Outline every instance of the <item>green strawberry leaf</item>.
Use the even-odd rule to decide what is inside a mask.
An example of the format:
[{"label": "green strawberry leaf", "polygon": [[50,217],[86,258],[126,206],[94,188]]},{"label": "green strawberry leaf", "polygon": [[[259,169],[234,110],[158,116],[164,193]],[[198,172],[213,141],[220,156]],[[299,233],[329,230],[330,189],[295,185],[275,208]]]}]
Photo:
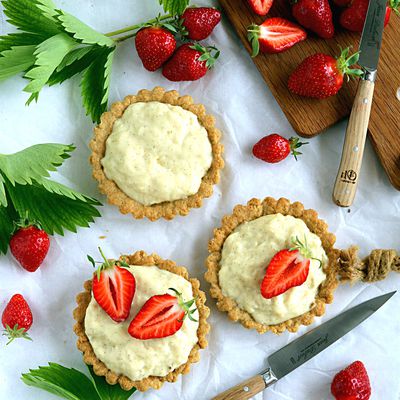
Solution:
[{"label": "green strawberry leaf", "polygon": [[28,102],[28,105],[44,86],[52,74],[57,68],[67,54],[76,46],[76,42],[70,37],[64,33],[60,33],[46,40],[37,46],[35,53],[36,59],[35,66],[25,74],[25,77],[30,79],[32,81],[23,90],[34,95]]},{"label": "green strawberry leaf", "polygon": [[30,369],[30,372],[22,374],[21,379],[27,385],[41,389],[65,399],[70,400],[102,400],[99,396],[91,380],[84,373],[72,368],[67,368],[55,363],[49,363],[49,366],[41,367],[41,366],[37,369]]},{"label": "green strawberry leaf", "polygon": [[102,400],[128,400],[131,396],[136,390],[135,388],[128,391],[123,390],[119,385],[111,385],[107,383],[104,377],[97,376],[93,371],[93,369],[91,366],[87,366],[92,377],[94,384],[99,395]]},{"label": "green strawberry leaf", "polygon": [[96,31],[72,15],[65,12],[61,10],[58,10],[58,15],[57,17],[65,31],[69,33],[76,39],[82,43],[87,44],[95,44],[101,46],[108,46],[106,47],[114,46],[114,40],[108,37],[103,34]]},{"label": "green strawberry leaf", "polygon": [[111,48],[103,48],[87,69],[83,73],[81,84],[81,93],[86,113],[91,115],[93,121],[99,123],[101,114],[106,111],[108,102],[110,77],[113,58],[115,47]]},{"label": "green strawberry leaf", "polygon": [[[6,254],[9,242],[14,229],[14,225],[13,221],[17,218],[17,214],[12,206],[7,207],[0,206],[0,253]],[[1,180],[1,174],[0,177]]]},{"label": "green strawberry leaf", "polygon": [[185,10],[188,6],[190,0],[159,0],[159,4],[163,6],[164,11],[174,16],[177,15],[181,15]]},{"label": "green strawberry leaf", "polygon": [[15,46],[24,46],[35,45],[35,46],[39,44],[46,39],[46,37],[38,34],[25,32],[20,33],[11,33],[7,35],[0,36],[0,53],[5,50],[9,50]]},{"label": "green strawberry leaf", "polygon": [[34,54],[36,47],[35,45],[29,45],[25,46],[12,47],[0,53],[0,81],[8,78],[19,73],[23,72],[32,66],[35,62],[35,58]]}]

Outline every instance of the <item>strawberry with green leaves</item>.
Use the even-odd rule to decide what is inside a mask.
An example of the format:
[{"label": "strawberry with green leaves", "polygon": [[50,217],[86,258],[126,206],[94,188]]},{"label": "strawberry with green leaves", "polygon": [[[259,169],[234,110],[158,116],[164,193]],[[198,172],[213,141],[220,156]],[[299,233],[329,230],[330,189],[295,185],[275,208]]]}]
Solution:
[{"label": "strawberry with green leaves", "polygon": [[252,24],[248,29],[248,39],[252,47],[252,57],[258,56],[259,51],[265,53],[279,53],[285,51],[299,42],[306,39],[307,35],[306,31],[296,24],[283,18],[275,17],[273,18],[269,18],[260,25]]},{"label": "strawberry with green leaves", "polygon": [[16,224],[17,229],[13,234],[9,243],[11,252],[15,258],[25,270],[32,272],[36,271],[40,266],[44,260],[48,252],[50,245],[50,240],[48,234],[41,228],[39,224],[30,222],[26,217],[25,219],[17,223]]},{"label": "strawberry with green leaves", "polygon": [[[104,255],[100,247],[99,250],[104,260],[94,274],[92,284],[92,290],[94,298],[101,308],[116,322],[121,322],[125,320],[129,317],[132,301],[134,297],[136,288],[136,282],[134,276],[125,268],[129,266],[121,260],[108,260]],[[91,256],[88,256],[89,261],[95,266],[95,262]]]},{"label": "strawberry with green leaves", "polygon": [[219,50],[212,46],[204,47],[197,43],[185,43],[178,48],[170,60],[163,66],[162,73],[164,77],[171,81],[194,81],[199,79],[205,75],[210,68],[212,68],[220,53]]},{"label": "strawberry with green leaves", "polygon": [[7,336],[9,340],[7,345],[17,338],[22,338],[32,340],[27,333],[31,326],[33,322],[33,318],[31,310],[28,304],[24,298],[21,294],[14,294],[11,298],[3,312],[2,317],[2,324],[5,329],[3,336]]},{"label": "strawberry with green leaves", "polygon": [[187,36],[188,39],[193,40],[199,41],[204,39],[208,37],[221,20],[221,15],[220,11],[215,8],[209,7],[191,7],[186,9],[180,18],[181,24],[184,29],[184,36]]},{"label": "strawberry with green leaves", "polygon": [[176,333],[181,328],[186,317],[193,321],[197,321],[192,317],[197,309],[191,307],[195,304],[196,298],[186,301],[184,300],[181,293],[171,287],[169,290],[173,291],[175,295],[168,294],[156,295],[147,300],[131,323],[128,329],[129,334],[136,339],[144,340],[162,338],[170,336]]},{"label": "strawberry with green leaves", "polygon": [[359,57],[359,53],[354,53],[353,55],[349,55],[350,48],[346,48],[337,59],[327,54],[318,53],[308,57],[293,71],[289,78],[288,87],[291,92],[298,95],[312,98],[323,99],[335,95],[342,87],[345,75],[350,76],[363,76],[363,70],[351,67],[358,62]]},{"label": "strawberry with green leaves", "polygon": [[270,299],[279,295],[294,287],[302,285],[307,279],[309,273],[310,263],[313,258],[311,252],[308,248],[306,238],[302,243],[297,237],[293,241],[293,246],[289,249],[283,249],[274,255],[267,267],[266,272],[261,284],[260,288],[262,296],[266,299]]}]

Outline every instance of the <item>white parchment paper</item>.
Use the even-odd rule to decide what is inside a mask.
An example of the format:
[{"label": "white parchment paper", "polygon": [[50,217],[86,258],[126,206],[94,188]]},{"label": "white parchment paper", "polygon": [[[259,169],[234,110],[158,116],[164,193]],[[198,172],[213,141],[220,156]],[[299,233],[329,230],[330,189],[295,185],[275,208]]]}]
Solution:
[{"label": "white parchment paper", "polygon": [[[268,165],[252,158],[251,146],[267,133],[278,132],[288,137],[294,133],[279,107],[226,19],[207,42],[217,45],[223,52],[214,70],[199,82],[174,84],[164,79],[160,72],[150,73],[142,68],[131,40],[118,47],[113,68],[110,101],[116,101],[143,88],[152,88],[157,85],[192,95],[195,100],[206,105],[208,111],[216,116],[218,127],[223,131],[226,165],[213,197],[205,201],[204,206],[172,221],[138,221],[120,214],[116,208],[108,205],[101,208],[103,217],[88,229],[80,229],[77,234],[66,233],[64,237],[52,237],[50,253],[41,268],[34,274],[25,273],[10,255],[0,257],[0,313],[13,293],[21,292],[31,304],[35,322],[30,332],[34,342],[18,341],[5,348],[5,337],[0,342],[0,400],[51,400],[54,396],[26,386],[20,380],[21,373],[52,361],[85,371],[81,355],[75,346],[76,338],[72,331],[76,294],[81,291],[83,281],[90,277],[92,269],[86,260],[86,254],[96,255],[98,244],[111,258],[141,249],[172,259],[188,268],[191,275],[201,279],[203,289],[209,290],[203,278],[208,239],[224,214],[230,213],[234,205],[245,202],[252,197],[281,196],[300,201],[308,207],[316,209],[337,236],[337,247],[344,248],[352,244],[359,244],[363,256],[374,248],[400,248],[400,194],[391,187],[371,147],[367,145],[357,197],[351,209],[340,209],[331,202],[331,194],[342,147],[345,122],[340,123],[322,135],[311,140],[299,162],[290,159],[277,165]],[[22,90],[26,83],[20,77],[0,83],[0,153],[13,152],[34,144],[47,142],[74,143],[78,148],[56,175],[57,179],[105,202],[104,197],[99,194],[88,164],[88,145],[93,125],[82,109],[77,79],[58,87],[43,89],[38,103],[26,108],[24,104],[28,96]],[[400,400],[400,297],[399,293],[377,313],[326,351],[255,398],[273,400],[330,400],[330,382],[336,372],[355,360],[361,359],[368,369],[373,389],[372,400]],[[173,384],[165,384],[162,390],[133,395],[136,400],[208,400],[222,391],[262,370],[267,356],[311,328],[301,328],[297,334],[261,335],[229,322],[226,316],[218,311],[210,298],[212,332],[209,336],[209,347],[201,353],[201,361],[193,367],[190,373]],[[96,0],[57,0],[57,4],[103,32],[114,30],[151,18],[159,12],[156,0]],[[386,281],[371,285],[342,286],[336,292],[334,304],[328,307],[325,316],[317,320],[314,326],[367,299],[397,289],[400,285],[400,276],[392,274]],[[0,15],[0,35],[9,32],[4,15]]]}]

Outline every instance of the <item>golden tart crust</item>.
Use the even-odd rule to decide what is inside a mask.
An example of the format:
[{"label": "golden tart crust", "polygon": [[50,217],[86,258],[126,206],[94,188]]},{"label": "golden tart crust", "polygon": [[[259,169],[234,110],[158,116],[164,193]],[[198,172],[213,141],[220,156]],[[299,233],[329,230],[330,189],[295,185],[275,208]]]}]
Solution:
[{"label": "golden tart crust", "polygon": [[[268,197],[263,200],[252,199],[245,205],[237,205],[234,209],[232,214],[223,217],[221,227],[214,229],[214,236],[209,242],[208,249],[210,253],[206,261],[207,271],[204,278],[211,284],[210,292],[212,297],[216,299],[218,309],[228,313],[229,318],[235,322],[239,321],[245,328],[256,329],[260,334],[269,331],[278,334],[285,331],[296,332],[301,325],[310,325],[313,321],[315,316],[322,316],[325,311],[325,305],[333,302],[333,293],[338,284],[337,276],[338,264],[338,251],[333,247],[336,239],[335,235],[329,233],[327,224],[318,218],[317,212],[311,209],[306,211],[300,202],[291,203],[285,197],[278,200]],[[225,241],[235,228],[244,222],[250,221],[263,216],[278,213],[292,216],[303,220],[312,233],[316,234],[321,239],[322,245],[328,257],[328,261],[324,268],[326,278],[319,288],[314,307],[309,312],[275,325],[267,325],[256,322],[252,316],[244,310],[238,307],[237,303],[232,299],[223,295],[219,282],[218,272],[220,268],[219,264],[222,250]]]},{"label": "golden tart crust", "polygon": [[[204,106],[200,104],[194,104],[192,97],[186,95],[181,97],[177,91],[166,91],[160,87],[156,87],[152,90],[141,90],[135,95],[125,97],[123,101],[117,102],[112,105],[110,111],[103,113],[100,124],[94,130],[94,136],[90,143],[92,153],[89,159],[93,169],[93,176],[98,182],[99,190],[106,195],[109,203],[118,206],[121,213],[125,214],[130,213],[137,219],[146,217],[152,221],[162,218],[170,220],[177,215],[187,216],[191,208],[201,208],[203,198],[211,197],[213,190],[213,186],[219,182],[220,171],[225,165],[222,157],[223,146],[220,142],[221,133],[215,126],[215,120],[213,116],[207,114]],[[212,150],[212,163],[209,169],[202,179],[198,192],[183,199],[164,202],[146,206],[131,198],[120,189],[115,182],[106,178],[101,162],[104,157],[106,149],[106,142],[113,129],[114,122],[121,117],[128,106],[138,102],[151,102],[156,101],[181,107],[196,115],[201,125],[206,129]]]},{"label": "golden tart crust", "polygon": [[170,260],[164,260],[155,254],[148,255],[143,251],[139,251],[131,255],[122,256],[119,258],[131,265],[152,266],[156,266],[161,269],[171,272],[182,277],[191,283],[193,294],[196,299],[196,304],[199,315],[199,325],[197,331],[198,341],[192,349],[189,355],[187,362],[183,364],[163,377],[154,376],[150,376],[138,381],[134,381],[123,375],[114,373],[96,356],[85,332],[85,326],[84,322],[87,308],[91,300],[92,280],[88,280],[84,284],[85,291],[77,295],[76,301],[78,305],[73,314],[75,320],[74,331],[78,337],[77,343],[77,347],[83,354],[83,358],[85,363],[93,366],[93,370],[97,376],[104,376],[107,382],[112,385],[119,384],[123,390],[129,390],[134,387],[141,391],[145,391],[151,388],[160,389],[164,382],[175,382],[178,378],[180,374],[187,374],[190,370],[190,364],[200,361],[199,350],[207,347],[208,343],[206,337],[210,329],[207,319],[210,313],[209,307],[205,306],[206,298],[205,293],[200,290],[200,282],[196,279],[190,278],[186,268],[176,265],[176,263]]}]

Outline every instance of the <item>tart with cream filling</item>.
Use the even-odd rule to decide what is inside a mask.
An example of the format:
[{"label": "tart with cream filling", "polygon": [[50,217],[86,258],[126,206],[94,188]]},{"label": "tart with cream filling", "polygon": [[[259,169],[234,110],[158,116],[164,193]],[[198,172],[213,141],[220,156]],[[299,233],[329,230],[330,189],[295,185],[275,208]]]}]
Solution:
[{"label": "tart with cream filling", "polygon": [[312,323],[315,316],[324,315],[325,305],[333,301],[333,293],[338,283],[336,276],[337,270],[337,252],[334,248],[335,236],[328,232],[327,224],[318,218],[318,214],[313,210],[305,210],[301,203],[291,203],[286,199],[277,200],[270,198],[262,200],[251,199],[246,206],[240,205],[235,207],[232,214],[223,218],[221,227],[214,230],[214,237],[209,243],[209,256],[206,263],[207,267],[205,278],[211,285],[211,294],[217,301],[218,308],[227,313],[231,320],[240,322],[244,327],[255,329],[260,333],[268,331],[280,333],[286,330],[293,332],[297,331],[300,325],[308,325]]},{"label": "tart with cream filling", "polygon": [[[148,256],[143,250],[129,256],[122,256],[109,270],[107,265],[103,276],[94,274],[93,279],[85,282],[85,291],[77,296],[78,307],[74,311],[75,324],[74,330],[78,337],[77,348],[82,351],[85,363],[92,365],[95,373],[100,376],[104,376],[109,384],[118,384],[127,391],[134,387],[141,391],[151,388],[159,389],[163,383],[176,381],[179,375],[189,373],[190,364],[199,361],[199,350],[207,346],[206,335],[210,329],[206,320],[210,311],[205,305],[205,294],[199,288],[199,281],[189,277],[186,269],[169,260],[164,260],[154,254]],[[166,324],[158,325],[159,320],[163,318],[168,319],[168,315],[183,304],[165,305],[163,312],[156,308],[150,321],[149,310],[150,303],[166,298],[175,299],[175,295],[179,297],[179,301],[190,300],[182,306],[188,313],[187,317],[182,314],[176,321],[169,319]],[[102,287],[109,285],[107,278],[113,282],[112,296],[115,300],[110,302]],[[116,276],[113,269],[118,269]]]},{"label": "tart with cream filling", "polygon": [[202,206],[202,199],[212,195],[213,187],[219,180],[219,172],[224,164],[222,157],[223,148],[220,142],[220,131],[215,127],[214,118],[207,114],[203,105],[195,104],[190,96],[181,96],[175,91],[166,92],[159,86],[150,91],[141,89],[135,96],[127,96],[123,101],[113,104],[110,111],[102,115],[100,125],[95,128],[94,137],[90,144],[92,151],[90,159],[93,169],[93,176],[98,182],[100,191],[107,195],[109,203],[117,205],[122,213],[130,213],[136,218],[146,217],[153,221],[159,218],[172,219],[176,215],[187,215],[190,209]]}]

